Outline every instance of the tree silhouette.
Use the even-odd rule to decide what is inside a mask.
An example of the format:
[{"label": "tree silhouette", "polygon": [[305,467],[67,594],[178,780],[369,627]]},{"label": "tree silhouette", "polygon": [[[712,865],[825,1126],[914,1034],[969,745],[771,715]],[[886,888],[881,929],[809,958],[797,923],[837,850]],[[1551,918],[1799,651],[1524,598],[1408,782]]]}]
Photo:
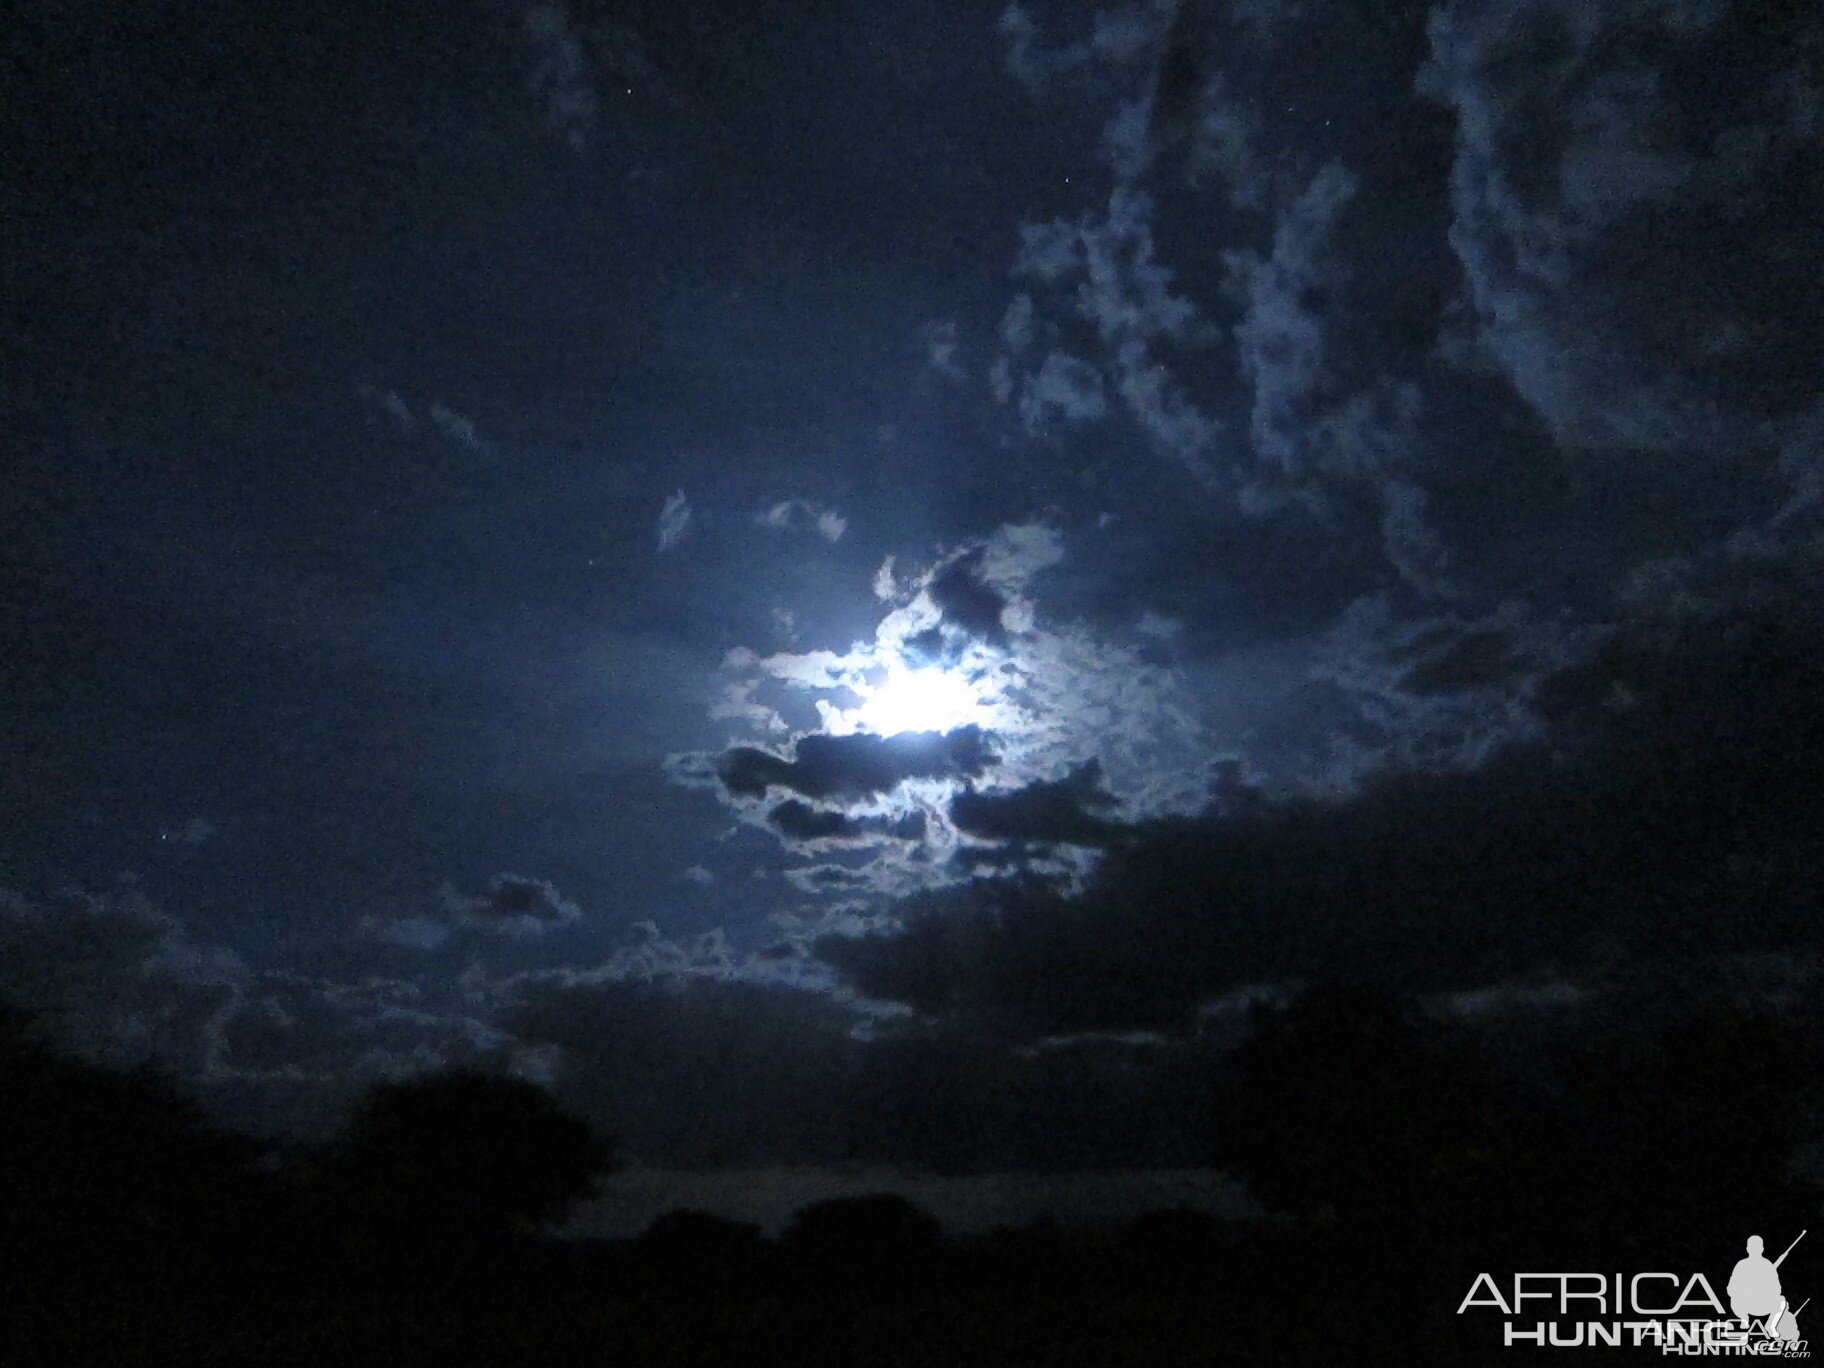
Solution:
[{"label": "tree silhouette", "polygon": [[1329,1209],[1340,1217],[1410,1223],[1446,1217],[1485,1195],[1503,1167],[1504,1151],[1511,1139],[1510,1104],[1474,1056],[1451,1047],[1395,1001],[1346,987],[1312,991],[1285,1009],[1261,1009],[1253,1036],[1232,1054],[1222,1114],[1215,1121],[1217,1161],[1239,1173],[1268,1208],[1300,1215]]},{"label": "tree silhouette", "polygon": [[612,1167],[612,1143],[596,1135],[586,1123],[562,1111],[547,1090],[516,1077],[458,1069],[375,1087],[361,1100],[344,1132],[324,1154],[317,1181],[327,1218],[357,1245],[356,1252],[397,1272],[488,1262],[513,1243],[559,1222],[596,1190],[597,1178]]},{"label": "tree silhouette", "polygon": [[[0,1325],[0,1360],[33,1363],[56,1352],[96,1362],[133,1362],[134,1347],[172,1306],[191,1304],[201,1291],[243,1284],[250,1227],[270,1181],[256,1168],[264,1146],[218,1129],[171,1081],[149,1070],[123,1070],[59,1052],[47,1042],[29,1018],[0,1003]],[[202,1334],[203,1319],[192,1313],[186,1327]]]}]

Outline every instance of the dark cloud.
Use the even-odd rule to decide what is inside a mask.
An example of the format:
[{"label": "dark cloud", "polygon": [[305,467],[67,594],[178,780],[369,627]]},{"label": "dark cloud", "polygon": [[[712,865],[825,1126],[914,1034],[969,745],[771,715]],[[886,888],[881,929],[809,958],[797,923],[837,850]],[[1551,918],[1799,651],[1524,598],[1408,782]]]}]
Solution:
[{"label": "dark cloud", "polygon": [[238,1008],[224,1024],[225,1058],[224,1083],[231,1084],[275,1078],[352,1091],[363,1080],[404,1075],[442,1067],[473,1057],[501,1039],[475,1012],[460,1012],[439,992],[414,979],[373,976],[351,981],[287,972],[271,972],[252,980]]},{"label": "dark cloud", "polygon": [[136,886],[125,884],[100,891],[64,890],[39,900],[0,888],[0,999],[40,1016],[64,1044],[110,1062],[156,1062],[189,1074],[205,1072],[222,1065],[222,1024],[232,1013],[251,974],[239,954],[194,940],[180,920],[156,908]]},{"label": "dark cloud", "polygon": [[613,1127],[631,1156],[700,1164],[760,1157],[827,1154],[837,1150],[846,1088],[857,1046],[850,1036],[854,1014],[820,993],[759,984],[688,978],[629,980],[551,974],[518,983],[506,1023],[523,1041],[557,1046],[564,1053],[560,1095]]},{"label": "dark cloud", "polygon": [[853,815],[843,811],[814,806],[792,798],[776,805],[767,812],[767,820],[789,839],[808,843],[825,840],[860,840],[882,835],[897,840],[916,841],[924,836],[926,825],[925,813],[916,810],[902,815]]},{"label": "dark cloud", "polygon": [[1347,713],[1334,723],[1335,752],[1351,780],[1379,768],[1472,770],[1507,743],[1540,738],[1546,726],[1534,703],[1544,680],[1583,660],[1611,631],[1564,612],[1547,613],[1521,599],[1511,599],[1478,616],[1456,612],[1403,616],[1389,595],[1377,595],[1351,604],[1326,633],[1309,668],[1310,677],[1338,690]]},{"label": "dark cloud", "polygon": [[873,882],[866,872],[838,865],[813,865],[795,873],[795,877],[801,886],[816,890],[846,892],[862,892],[873,891]]},{"label": "dark cloud", "polygon": [[479,912],[505,919],[526,918],[538,922],[553,923],[575,921],[581,916],[580,909],[562,897],[549,881],[501,873],[490,880],[484,897],[478,905],[464,903],[463,910]]},{"label": "dark cloud", "polygon": [[1440,633],[1441,638],[1415,644],[1415,653],[1421,657],[1401,679],[1402,687],[1417,694],[1452,692],[1485,685],[1505,678],[1513,659],[1513,644],[1499,631],[1473,629],[1458,635]]},{"label": "dark cloud", "polygon": [[507,873],[494,876],[480,894],[466,894],[448,882],[438,891],[434,915],[364,918],[362,925],[367,934],[384,941],[422,951],[439,950],[459,936],[485,935],[526,940],[578,923],[582,917],[580,906],[562,896],[551,882]]},{"label": "dark cloud", "polygon": [[1100,764],[1093,759],[1077,767],[1060,780],[1036,782],[1008,792],[979,792],[968,786],[952,799],[948,813],[957,829],[979,840],[1022,843],[1062,843],[1096,847],[1109,841],[1120,828],[1099,814],[1119,805],[1118,800],[1104,789]]},{"label": "dark cloud", "polygon": [[978,638],[995,644],[1005,640],[1002,615],[1009,601],[983,579],[984,550],[978,549],[952,560],[931,576],[928,589],[931,600],[947,621]]},{"label": "dark cloud", "polygon": [[138,890],[126,886],[102,892],[68,892],[37,900],[0,890],[0,1001],[31,1012],[61,1045],[109,1063],[151,1065],[187,1082],[207,1103],[236,1124],[262,1129],[323,1130],[364,1085],[478,1058],[507,1043],[504,1037],[447,987],[372,974],[346,980],[250,966],[237,952],[196,938],[180,918],[155,908]]},{"label": "dark cloud", "polygon": [[[1612,985],[1791,954],[1817,943],[1815,869],[1824,849],[1815,774],[1824,755],[1824,629],[1738,616],[1626,639],[1542,681],[1536,700],[1553,745],[1512,745],[1471,774],[1380,774],[1349,801],[1283,800],[1230,784],[1220,807],[1201,817],[1135,824],[1081,889],[1031,874],[973,881],[901,906],[872,933],[824,933],[809,965],[800,958],[804,927],[745,958],[719,933],[674,941],[648,925],[638,944],[604,965],[497,976],[475,965],[455,983],[376,976],[355,980],[256,972],[188,941],[180,924],[135,898],[6,903],[7,959],[15,983],[90,1030],[157,1043],[235,1116],[267,1124],[329,1118],[362,1083],[481,1058],[538,1070],[576,1107],[624,1137],[635,1156],[681,1163],[860,1161],[970,1168],[1199,1161],[1227,1000],[1305,980],[1341,979],[1449,996],[1459,1013],[1566,1010]],[[1097,768],[1087,764],[1059,781],[988,795],[966,823],[985,839],[1046,842],[1107,831]],[[1438,688],[1500,671],[1502,632],[1437,629],[1408,643],[1408,669],[1430,662]],[[501,875],[459,909],[464,916],[559,920],[569,905],[546,881]],[[914,1019],[878,1016],[828,990],[821,967],[861,994],[912,1008]],[[816,823],[819,808],[793,798],[786,822]]]},{"label": "dark cloud", "polygon": [[944,733],[904,733],[887,737],[864,732],[845,735],[809,734],[798,739],[789,758],[757,747],[735,747],[723,753],[717,761],[717,776],[732,795],[760,799],[772,788],[785,789],[812,800],[861,799],[889,793],[907,780],[961,778],[979,776],[995,759],[989,736],[978,727],[968,726]]}]

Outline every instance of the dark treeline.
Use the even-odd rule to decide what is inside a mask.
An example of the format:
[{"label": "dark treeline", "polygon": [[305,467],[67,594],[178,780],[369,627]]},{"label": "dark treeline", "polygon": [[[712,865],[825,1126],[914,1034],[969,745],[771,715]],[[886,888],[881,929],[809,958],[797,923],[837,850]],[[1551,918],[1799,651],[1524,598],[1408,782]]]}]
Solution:
[{"label": "dark treeline", "polygon": [[0,1017],[0,1322],[8,1364],[567,1363],[921,1364],[1464,1363],[1507,1361],[1496,1320],[1454,1315],[1476,1272],[1553,1269],[1704,1271],[1719,1288],[1745,1234],[1820,1226],[1818,1196],[1788,1166],[1809,1127],[1794,1082],[1819,1076],[1808,1030],[1741,1012],[1496,1050],[1481,1027],[1340,987],[1259,1012],[1246,1041],[1223,1056],[1224,1113],[1211,1119],[1209,1161],[1245,1178],[1272,1218],[1228,1221],[1178,1210],[1150,1213],[1117,1230],[1086,1234],[1044,1224],[958,1239],[898,1195],[837,1199],[801,1210],[778,1239],[711,1213],[675,1211],[630,1241],[561,1239],[554,1231],[613,1164],[612,1147],[529,1082],[474,1072],[433,1075],[371,1090],[336,1137],[314,1148],[275,1147],[221,1132],[170,1083],[61,1056],[18,1014]]}]

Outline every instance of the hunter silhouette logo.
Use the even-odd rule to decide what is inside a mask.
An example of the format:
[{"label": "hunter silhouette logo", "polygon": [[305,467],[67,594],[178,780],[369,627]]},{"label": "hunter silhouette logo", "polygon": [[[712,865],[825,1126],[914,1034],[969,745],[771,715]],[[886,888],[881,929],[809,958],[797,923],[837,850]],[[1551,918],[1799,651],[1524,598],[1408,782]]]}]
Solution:
[{"label": "hunter silhouette logo", "polygon": [[[1808,1232],[1802,1230],[1776,1259],[1766,1259],[1760,1235],[1747,1237],[1746,1256],[1736,1263],[1726,1284],[1727,1308],[1703,1273],[1515,1273],[1506,1291],[1488,1272],[1479,1274],[1458,1309],[1458,1315],[1480,1308],[1496,1309],[1508,1318],[1503,1325],[1503,1344],[1537,1347],[1654,1346],[1669,1354],[1811,1357],[1797,1321],[1810,1299],[1793,1308],[1782,1285],[1779,1269]],[[1555,1319],[1523,1320],[1529,1312],[1551,1314]]]},{"label": "hunter silhouette logo", "polygon": [[1767,1338],[1785,1342],[1798,1342],[1797,1315],[1783,1295],[1778,1268],[1807,1232],[1803,1231],[1779,1258],[1770,1262],[1763,1255],[1763,1241],[1759,1235],[1750,1236],[1746,1244],[1747,1256],[1736,1263],[1727,1287],[1731,1310],[1741,1321],[1758,1326]]}]

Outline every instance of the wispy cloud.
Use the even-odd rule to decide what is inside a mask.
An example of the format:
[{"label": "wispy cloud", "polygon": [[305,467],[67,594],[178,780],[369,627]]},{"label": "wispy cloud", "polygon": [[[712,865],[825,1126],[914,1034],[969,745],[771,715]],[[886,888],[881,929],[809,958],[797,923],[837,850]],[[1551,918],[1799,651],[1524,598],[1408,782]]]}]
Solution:
[{"label": "wispy cloud", "polygon": [[959,359],[962,345],[960,324],[954,319],[942,319],[928,322],[920,332],[925,348],[927,369],[949,381],[960,382],[968,380],[968,371]]},{"label": "wispy cloud", "polygon": [[596,131],[599,113],[598,95],[590,78],[585,48],[573,26],[569,8],[559,0],[543,0],[526,8],[522,25],[535,57],[527,79],[531,93],[542,101],[547,125],[578,152],[587,149]]},{"label": "wispy cloud", "polygon": [[839,541],[847,530],[848,521],[836,510],[814,500],[803,498],[789,498],[769,504],[756,515],[755,522],[759,525],[783,531],[805,530],[814,532],[832,544]]},{"label": "wispy cloud", "polygon": [[691,524],[693,514],[690,503],[684,491],[678,490],[667,498],[661,510],[657,525],[657,549],[661,554],[673,548],[686,534]]}]

